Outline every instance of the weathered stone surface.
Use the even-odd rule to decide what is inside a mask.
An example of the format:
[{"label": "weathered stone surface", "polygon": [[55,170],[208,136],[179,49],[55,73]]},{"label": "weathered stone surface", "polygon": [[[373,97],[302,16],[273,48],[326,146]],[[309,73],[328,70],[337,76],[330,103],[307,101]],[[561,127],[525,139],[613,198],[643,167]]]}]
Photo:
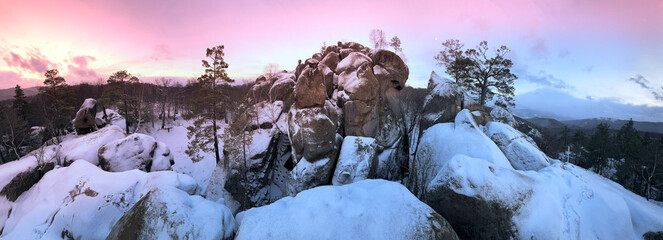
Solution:
[{"label": "weathered stone surface", "polygon": [[472,105],[474,101],[453,81],[439,77],[435,72],[432,72],[429,81],[428,88],[430,92],[424,103],[420,127],[422,131],[437,123],[452,122],[457,114],[468,105]]},{"label": "weathered stone surface", "polygon": [[75,130],[79,134],[85,134],[97,130],[97,125],[95,121],[96,114],[97,110],[96,104],[96,100],[91,98],[87,98],[84,102],[76,114],[76,116],[73,121]]},{"label": "weathered stone surface", "polygon": [[115,223],[106,239],[110,240],[119,239],[230,239],[234,231],[235,221],[230,210],[224,204],[211,201],[196,195],[190,196],[185,192],[173,187],[166,187],[151,190],[137,202]]},{"label": "weathered stone surface", "polygon": [[338,117],[336,109],[328,100],[323,107],[309,108],[294,108],[289,111],[289,128],[292,145],[296,155],[297,161],[303,157],[312,162],[316,161],[326,156],[333,155],[338,149],[336,145],[336,135],[338,126]]},{"label": "weathered stone surface", "polygon": [[380,82],[383,89],[385,89],[388,87],[392,87],[400,90],[404,87],[409,75],[409,69],[407,66],[399,56],[393,52],[386,50],[378,50],[371,55],[372,60],[374,64],[373,69],[375,75]]},{"label": "weathered stone surface", "polygon": [[332,181],[332,185],[343,185],[348,184],[369,178],[374,176],[378,165],[377,152],[382,149],[375,143],[375,139],[364,137],[348,136],[344,138]]},{"label": "weathered stone surface", "polygon": [[309,66],[305,67],[296,84],[294,92],[295,96],[295,103],[297,108],[307,108],[319,106],[323,106],[325,101],[327,98],[327,91],[324,82],[324,76],[322,72],[318,70],[316,64],[316,68],[312,68]]},{"label": "weathered stone surface", "polygon": [[269,94],[271,101],[280,101],[289,102],[288,99],[294,99],[293,93],[295,85],[294,76],[293,74],[280,73],[278,78],[271,87]]}]

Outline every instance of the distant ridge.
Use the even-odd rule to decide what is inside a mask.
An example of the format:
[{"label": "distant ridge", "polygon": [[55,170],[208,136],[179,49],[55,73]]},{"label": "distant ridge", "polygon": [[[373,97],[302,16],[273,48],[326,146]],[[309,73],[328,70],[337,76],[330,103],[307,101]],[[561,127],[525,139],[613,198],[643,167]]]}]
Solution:
[{"label": "distant ridge", "polygon": [[[15,89],[13,86],[12,88],[4,89],[0,89],[0,101],[4,101],[13,98]],[[26,97],[28,97],[33,96],[38,94],[39,86],[35,86],[37,87],[23,88],[22,88]]]}]

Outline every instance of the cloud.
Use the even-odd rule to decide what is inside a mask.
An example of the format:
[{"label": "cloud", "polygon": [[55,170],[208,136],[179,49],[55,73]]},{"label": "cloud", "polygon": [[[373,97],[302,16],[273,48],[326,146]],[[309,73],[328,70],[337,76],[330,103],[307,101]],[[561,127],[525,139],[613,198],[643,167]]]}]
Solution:
[{"label": "cloud", "polygon": [[154,47],[153,53],[151,57],[154,61],[167,60],[173,60],[172,53],[170,46],[163,44],[159,44]]},{"label": "cloud", "polygon": [[546,74],[545,72],[541,71],[537,74],[536,75],[526,72],[522,73],[519,78],[524,80],[544,86],[556,88],[561,89],[572,89],[573,87],[567,84],[567,83],[551,74]]},{"label": "cloud", "polygon": [[38,49],[27,53],[27,56],[22,56],[12,51],[11,50],[9,56],[3,57],[3,59],[7,64],[8,66],[19,69],[24,71],[28,71],[37,73],[42,74],[46,72],[49,68],[55,66],[55,65],[39,52]]},{"label": "cloud", "polygon": [[663,88],[662,86],[659,90],[657,87],[651,85],[650,81],[648,80],[643,76],[639,74],[638,74],[634,77],[632,77],[627,80],[633,82],[634,82],[642,88],[650,92],[656,100],[661,101],[663,101]]},{"label": "cloud", "polygon": [[588,72],[592,72],[594,68],[594,66],[592,65],[588,66],[587,66],[583,68],[583,71]]},{"label": "cloud", "polygon": [[558,57],[560,58],[564,58],[570,55],[570,50],[566,49],[564,49],[558,52]]},{"label": "cloud", "polygon": [[545,39],[541,38],[537,38],[534,43],[530,49],[531,56],[537,59],[542,59],[547,57],[548,49],[547,44]]},{"label": "cloud", "polygon": [[549,116],[556,116],[561,119],[577,119],[607,117],[621,119],[627,119],[631,118],[638,121],[651,121],[660,122],[663,117],[663,107],[652,107],[644,105],[634,105],[621,103],[619,99],[613,98],[596,98],[589,96],[582,98],[575,97],[564,91],[556,89],[546,88],[542,88],[534,91],[514,96],[517,110],[532,110],[538,112],[545,113]]},{"label": "cloud", "polygon": [[91,62],[96,61],[96,58],[89,56],[77,56],[70,59],[74,64],[68,65],[68,69],[69,75],[80,78],[88,79],[93,78],[97,78],[98,76],[95,70],[88,68],[88,64]]},{"label": "cloud", "polygon": [[32,87],[38,85],[39,81],[40,80],[34,79],[27,79],[23,78],[20,74],[12,71],[0,71],[0,89],[12,88],[17,85],[20,85],[25,88],[30,87]]}]

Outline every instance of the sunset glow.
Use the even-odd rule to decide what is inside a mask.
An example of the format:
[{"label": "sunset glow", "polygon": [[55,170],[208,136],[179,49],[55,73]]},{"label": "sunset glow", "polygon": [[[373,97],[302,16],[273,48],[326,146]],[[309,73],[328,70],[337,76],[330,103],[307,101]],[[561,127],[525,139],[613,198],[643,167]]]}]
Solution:
[{"label": "sunset glow", "polygon": [[[93,82],[106,79],[113,71],[126,70],[149,82],[155,77],[164,76],[182,80],[200,75],[202,71],[200,64],[205,48],[220,45],[226,45],[226,59],[230,64],[230,77],[252,79],[259,75],[267,64],[276,62],[282,69],[293,70],[298,59],[306,59],[324,43],[333,45],[338,41],[353,41],[368,45],[368,32],[375,27],[384,30],[388,37],[397,36],[401,38],[411,74],[407,84],[424,88],[431,71],[444,72],[432,57],[441,50],[441,42],[450,38],[460,39],[468,47],[474,47],[480,40],[487,40],[490,46],[506,45],[513,50],[511,54],[519,79],[516,83],[517,95],[542,88],[556,88],[582,98],[615,98],[622,103],[663,107],[663,89],[663,2],[655,1],[345,1],[52,1],[24,1],[2,0],[0,8],[0,88],[8,88],[18,84],[27,87],[39,85],[46,69],[58,68],[69,83]],[[629,80],[642,75],[648,82],[647,88]]]}]

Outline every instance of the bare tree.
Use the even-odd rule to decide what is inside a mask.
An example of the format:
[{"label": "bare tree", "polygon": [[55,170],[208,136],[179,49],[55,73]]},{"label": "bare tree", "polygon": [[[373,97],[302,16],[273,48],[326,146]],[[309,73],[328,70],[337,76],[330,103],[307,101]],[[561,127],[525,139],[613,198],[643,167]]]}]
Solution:
[{"label": "bare tree", "polygon": [[263,70],[264,74],[267,79],[271,78],[274,74],[278,73],[279,69],[279,65],[275,63],[270,63],[264,67]]},{"label": "bare tree", "polygon": [[160,117],[162,121],[161,129],[165,129],[165,119],[167,118],[166,113],[167,98],[168,94],[168,89],[172,83],[172,79],[167,79],[163,77],[156,79],[156,83],[160,86],[159,91],[159,93],[161,97],[161,110]]},{"label": "bare tree", "polygon": [[377,49],[385,49],[388,45],[384,31],[383,31],[379,29],[374,29],[372,30],[371,30],[369,35],[370,41],[374,48]]}]

